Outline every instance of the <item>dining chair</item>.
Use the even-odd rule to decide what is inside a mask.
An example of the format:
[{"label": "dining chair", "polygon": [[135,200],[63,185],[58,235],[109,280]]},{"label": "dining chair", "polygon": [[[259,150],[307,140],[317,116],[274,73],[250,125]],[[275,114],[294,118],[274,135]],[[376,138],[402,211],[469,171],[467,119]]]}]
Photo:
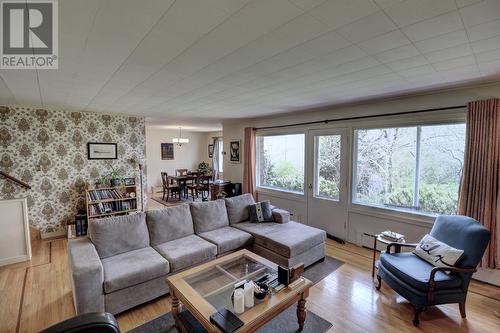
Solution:
[{"label": "dining chair", "polygon": [[[211,177],[212,176],[199,175],[201,176],[196,177],[193,183],[187,186],[190,192],[191,198],[192,196],[193,202],[196,198],[200,197],[199,196],[200,191],[203,199],[208,197],[209,189],[209,181]],[[204,193],[207,192],[207,196],[205,198]]]},{"label": "dining chair", "polygon": [[165,194],[167,197],[167,201],[168,201],[171,194],[174,198],[176,194],[177,194],[179,201],[181,195],[180,191],[181,189],[178,184],[174,184],[171,178],[169,178],[168,173],[164,172],[161,172],[161,175],[163,187],[163,195],[162,200],[165,200]]}]

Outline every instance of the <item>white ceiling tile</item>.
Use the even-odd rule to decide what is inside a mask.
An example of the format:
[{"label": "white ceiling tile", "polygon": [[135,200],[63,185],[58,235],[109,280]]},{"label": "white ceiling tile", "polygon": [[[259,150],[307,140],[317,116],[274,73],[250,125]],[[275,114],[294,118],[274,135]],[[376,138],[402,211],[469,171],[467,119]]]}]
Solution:
[{"label": "white ceiling tile", "polygon": [[416,49],[414,45],[409,44],[407,45],[401,46],[393,49],[376,54],[375,57],[377,59],[382,63],[386,63],[394,61],[401,59],[413,57],[421,53]]},{"label": "white ceiling tile", "polygon": [[474,4],[485,0],[455,0],[457,4],[458,7],[460,8]]},{"label": "white ceiling tile", "polygon": [[440,50],[427,53],[424,54],[427,59],[432,63],[446,60],[465,56],[473,54],[471,47],[468,43],[467,44],[463,44],[456,46]]},{"label": "white ceiling tile", "polygon": [[309,13],[327,24],[334,29],[336,29],[344,25],[355,21],[365,16],[369,15],[378,11],[379,7],[371,0],[327,0],[326,2],[312,9]]},{"label": "white ceiling tile", "polygon": [[401,46],[406,45],[411,43],[409,39],[399,30],[395,30],[385,34],[365,41],[358,44],[359,47],[369,54],[375,54]]},{"label": "white ceiling tile", "polygon": [[468,6],[460,9],[460,12],[465,25],[467,26],[471,26],[483,23],[494,20],[500,18],[500,0],[486,0],[479,3]]},{"label": "white ceiling tile", "polygon": [[463,25],[460,16],[457,11],[449,13],[426,20],[420,22],[406,27],[402,28],[403,32],[413,41],[420,41],[425,39],[434,37],[450,32],[462,29]]},{"label": "white ceiling tile", "polygon": [[476,55],[476,59],[479,63],[488,62],[494,61],[500,59],[500,48],[498,49],[489,51],[478,53]]},{"label": "white ceiling tile", "polygon": [[399,27],[403,27],[412,24],[438,16],[456,9],[455,0],[408,0],[385,8],[385,12],[392,18]]},{"label": "white ceiling tile", "polygon": [[466,28],[469,35],[470,42],[475,41],[492,37],[500,35],[500,19]]},{"label": "white ceiling tile", "polygon": [[397,71],[410,68],[417,67],[429,64],[428,60],[423,56],[422,55],[418,55],[418,56],[407,58],[386,63],[386,65],[395,71]]},{"label": "white ceiling tile", "polygon": [[474,52],[477,53],[494,50],[500,48],[500,35],[498,36],[486,39],[476,41],[471,43],[471,46]]},{"label": "white ceiling tile", "polygon": [[421,52],[426,53],[462,44],[469,42],[466,31],[464,29],[444,34],[438,36],[413,43]]},{"label": "white ceiling tile", "polygon": [[387,16],[381,11],[375,13],[362,18],[352,23],[346,25],[337,30],[339,34],[340,34],[352,42],[356,43],[361,42],[397,29],[397,28]]},{"label": "white ceiling tile", "polygon": [[381,8],[385,8],[402,2],[407,0],[375,0],[375,1]]},{"label": "white ceiling tile", "polygon": [[430,65],[424,65],[422,66],[415,67],[404,69],[398,70],[397,73],[402,76],[409,78],[420,77],[424,75],[428,75],[436,73],[435,69]]},{"label": "white ceiling tile", "polygon": [[464,56],[466,57],[462,57],[435,63],[432,64],[436,70],[440,71],[463,67],[468,66],[474,65],[476,64],[474,56]]},{"label": "white ceiling tile", "polygon": [[293,3],[302,9],[306,11],[308,11],[315,7],[320,5],[326,1],[328,0],[289,0]]}]

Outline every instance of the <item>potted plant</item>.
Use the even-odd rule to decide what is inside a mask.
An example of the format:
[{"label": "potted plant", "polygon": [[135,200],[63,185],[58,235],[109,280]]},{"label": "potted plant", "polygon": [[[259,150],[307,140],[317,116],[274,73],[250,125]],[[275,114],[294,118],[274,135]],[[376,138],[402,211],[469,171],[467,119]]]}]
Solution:
[{"label": "potted plant", "polygon": [[208,163],[203,161],[204,162],[199,163],[197,170],[198,172],[199,173],[203,175],[208,174],[211,172],[211,168],[209,164]]},{"label": "potted plant", "polygon": [[123,172],[119,169],[111,166],[111,171],[108,176],[109,180],[110,178],[110,183],[112,187],[116,187],[121,186],[123,181],[121,177],[122,173]]},{"label": "potted plant", "polygon": [[97,189],[108,186],[110,180],[105,177],[99,177],[101,178],[97,178],[95,182],[95,188]]}]

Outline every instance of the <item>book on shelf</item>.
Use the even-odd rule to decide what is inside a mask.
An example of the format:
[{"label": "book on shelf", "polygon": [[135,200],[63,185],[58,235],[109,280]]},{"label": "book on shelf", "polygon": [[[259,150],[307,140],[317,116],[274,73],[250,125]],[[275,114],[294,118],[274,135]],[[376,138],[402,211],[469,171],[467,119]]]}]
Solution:
[{"label": "book on shelf", "polygon": [[89,190],[88,192],[88,196],[91,202],[92,201],[108,200],[113,199],[121,199],[126,197],[117,189],[97,189],[95,190]]}]

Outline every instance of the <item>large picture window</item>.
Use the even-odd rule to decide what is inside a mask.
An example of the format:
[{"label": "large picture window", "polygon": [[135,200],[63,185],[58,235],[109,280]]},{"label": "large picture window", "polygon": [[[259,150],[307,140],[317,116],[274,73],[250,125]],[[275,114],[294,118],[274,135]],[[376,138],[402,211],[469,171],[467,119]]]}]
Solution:
[{"label": "large picture window", "polygon": [[257,186],[264,187],[273,189],[304,194],[304,168],[305,138],[305,134],[288,134],[286,135],[257,136],[256,141],[256,158],[257,156],[256,166]]},{"label": "large picture window", "polygon": [[368,129],[360,129],[355,131],[356,152],[354,163],[353,202],[359,204],[382,206],[386,208],[408,210],[431,214],[455,214],[457,210],[459,186],[463,165],[466,128],[465,124],[447,124],[441,125]]}]

